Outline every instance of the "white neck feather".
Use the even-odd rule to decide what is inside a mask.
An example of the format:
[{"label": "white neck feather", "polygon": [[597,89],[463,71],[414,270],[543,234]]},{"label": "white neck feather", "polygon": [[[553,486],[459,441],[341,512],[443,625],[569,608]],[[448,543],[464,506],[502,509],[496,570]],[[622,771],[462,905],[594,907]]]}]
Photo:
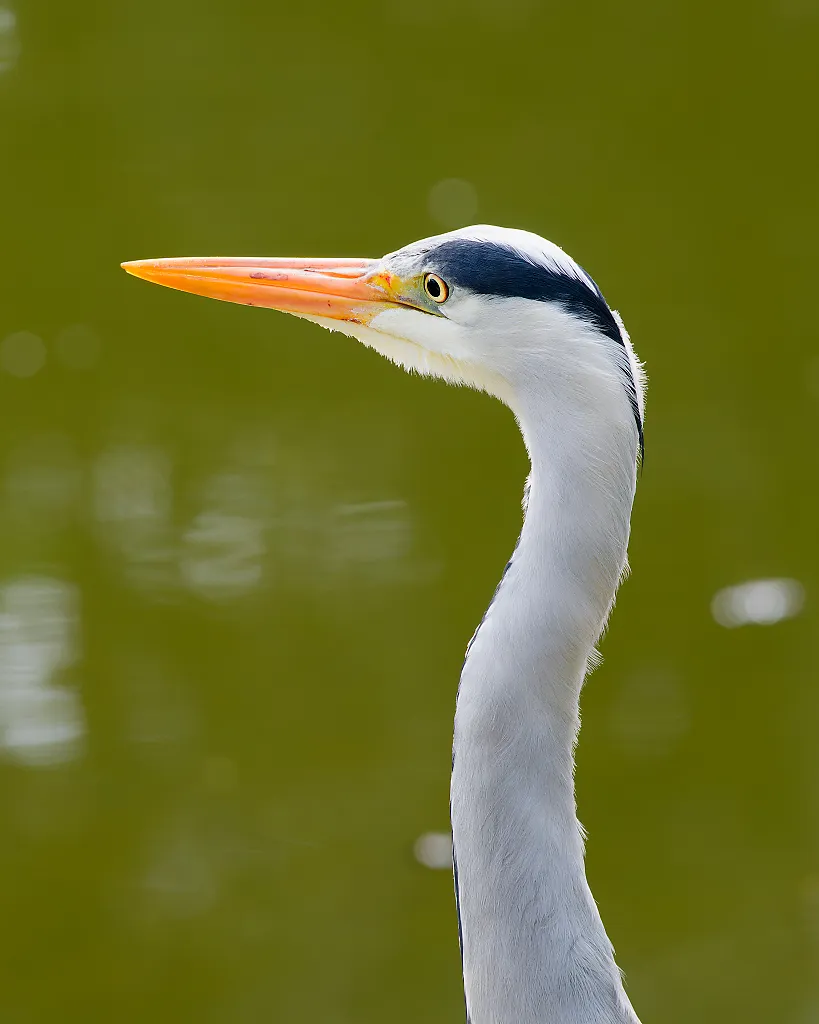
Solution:
[{"label": "white neck feather", "polygon": [[[636,428],[621,380],[591,368],[569,384],[573,397],[567,409],[565,380],[551,384],[530,375],[515,386],[510,402],[518,418],[532,461],[528,507],[519,543],[491,605],[467,653],[457,703],[451,795],[453,833],[467,1009],[471,1024],[639,1024],[623,989],[610,944],[585,877],[582,830],[576,818],[573,779],[573,751],[579,726],[579,692],[624,570],[635,481]],[[594,406],[594,416],[578,414],[577,393]]]}]

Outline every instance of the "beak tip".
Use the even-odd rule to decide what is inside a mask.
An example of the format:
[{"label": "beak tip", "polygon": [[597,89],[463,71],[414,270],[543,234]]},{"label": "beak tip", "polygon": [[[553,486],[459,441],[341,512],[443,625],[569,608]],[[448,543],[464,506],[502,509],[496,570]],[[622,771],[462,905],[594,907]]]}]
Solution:
[{"label": "beak tip", "polygon": [[145,261],[127,261],[121,263],[120,266],[124,271],[130,275],[140,278],[144,278],[145,276],[144,265]]}]

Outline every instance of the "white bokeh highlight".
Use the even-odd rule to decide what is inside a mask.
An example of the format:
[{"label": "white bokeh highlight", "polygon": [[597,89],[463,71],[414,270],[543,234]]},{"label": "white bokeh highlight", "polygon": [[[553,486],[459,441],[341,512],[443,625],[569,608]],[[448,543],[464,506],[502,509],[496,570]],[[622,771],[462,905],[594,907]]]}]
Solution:
[{"label": "white bokeh highlight", "polygon": [[414,845],[414,857],[423,866],[433,870],[448,870],[452,868],[453,860],[453,853],[452,838],[450,833],[436,832],[428,832],[419,836]]},{"label": "white bokeh highlight", "polygon": [[478,196],[474,185],[467,180],[456,178],[447,178],[438,182],[431,188],[428,199],[428,206],[431,217],[441,226],[448,229],[462,227],[474,222],[478,211]]},{"label": "white bokeh highlight", "polygon": [[771,625],[796,616],[802,611],[805,599],[804,587],[797,580],[786,578],[769,578],[749,581],[722,589],[715,594],[711,603],[712,616],[717,623],[726,628],[734,628],[745,625]]},{"label": "white bokeh highlight", "polygon": [[46,348],[42,339],[37,335],[28,331],[18,331],[7,335],[0,343],[0,366],[4,371],[12,376],[20,378],[28,378],[34,376],[46,363]]}]

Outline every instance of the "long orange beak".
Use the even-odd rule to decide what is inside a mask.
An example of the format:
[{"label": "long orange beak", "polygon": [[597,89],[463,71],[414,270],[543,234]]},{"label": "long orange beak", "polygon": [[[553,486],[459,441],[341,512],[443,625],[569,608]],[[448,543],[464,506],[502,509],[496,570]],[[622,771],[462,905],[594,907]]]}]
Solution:
[{"label": "long orange beak", "polygon": [[304,316],[321,317],[357,323],[366,323],[395,301],[391,293],[391,274],[378,272],[378,261],[352,258],[318,259],[298,258],[171,258],[122,263],[123,269],[134,276],[175,289],[241,304],[266,307]]}]

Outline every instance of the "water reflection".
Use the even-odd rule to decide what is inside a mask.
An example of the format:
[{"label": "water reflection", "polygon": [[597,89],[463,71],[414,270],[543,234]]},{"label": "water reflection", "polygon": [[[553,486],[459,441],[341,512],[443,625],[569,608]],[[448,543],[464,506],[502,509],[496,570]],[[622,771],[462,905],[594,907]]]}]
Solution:
[{"label": "water reflection", "polygon": [[266,551],[263,536],[265,524],[249,517],[226,513],[217,509],[209,509],[198,514],[183,536],[183,550],[180,563],[182,578],[188,589],[202,597],[216,600],[234,598],[250,591],[261,582],[263,570],[261,560]]},{"label": "water reflection", "polygon": [[266,553],[265,535],[268,523],[263,507],[264,495],[256,476],[235,468],[214,474],[206,478],[201,500],[203,507],[183,531],[181,540],[180,567],[182,584],[198,596],[215,601],[241,597],[262,583],[264,557]]},{"label": "water reflection", "polygon": [[[172,592],[186,591],[208,601],[232,601],[296,574],[289,582],[309,586],[344,586],[353,579],[363,583],[406,582],[420,571],[411,558],[411,525],[407,503],[395,498],[358,502],[334,501],[331,493],[305,493],[304,482],[289,478],[288,469],[296,460],[283,460],[275,466],[242,465],[240,460],[187,485],[177,480],[170,455],[158,447],[131,444],[111,446],[95,460],[93,468],[93,510],[100,537],[119,557],[129,583],[149,596],[160,599]],[[192,504],[188,516],[180,516],[179,509]]]},{"label": "water reflection", "polygon": [[51,530],[64,523],[76,512],[82,488],[82,465],[72,438],[62,433],[43,433],[31,436],[14,447],[7,457],[4,485],[7,508],[19,527],[31,529],[35,524]]},{"label": "water reflection", "polygon": [[59,675],[78,659],[78,610],[75,588],[63,581],[42,577],[29,577],[6,582],[0,589],[0,750],[7,758],[29,766],[57,764],[73,760],[82,753],[85,730],[84,712],[77,693],[59,684]]},{"label": "water reflection", "polygon": [[103,543],[120,557],[122,570],[129,584],[160,599],[177,586],[175,567],[175,540],[171,520],[173,497],[171,478],[171,460],[161,448],[148,445],[123,444],[110,447],[95,460],[92,471],[92,492],[93,512],[98,534]]},{"label": "water reflection", "polygon": [[162,449],[145,445],[125,445],[108,448],[94,462],[94,511],[96,520],[115,537],[117,542],[126,548],[144,537],[145,533],[167,524],[170,518],[172,499],[170,459]]},{"label": "water reflection", "polygon": [[14,11],[5,6],[0,6],[0,74],[11,70],[16,64],[20,50],[20,44],[17,29],[17,19]]},{"label": "water reflection", "polygon": [[406,561],[410,553],[411,535],[409,514],[406,502],[394,499],[388,500],[338,504],[332,509],[326,529],[328,548],[328,569],[332,574],[348,576],[352,574],[374,581],[382,580],[394,573],[396,565]]}]

